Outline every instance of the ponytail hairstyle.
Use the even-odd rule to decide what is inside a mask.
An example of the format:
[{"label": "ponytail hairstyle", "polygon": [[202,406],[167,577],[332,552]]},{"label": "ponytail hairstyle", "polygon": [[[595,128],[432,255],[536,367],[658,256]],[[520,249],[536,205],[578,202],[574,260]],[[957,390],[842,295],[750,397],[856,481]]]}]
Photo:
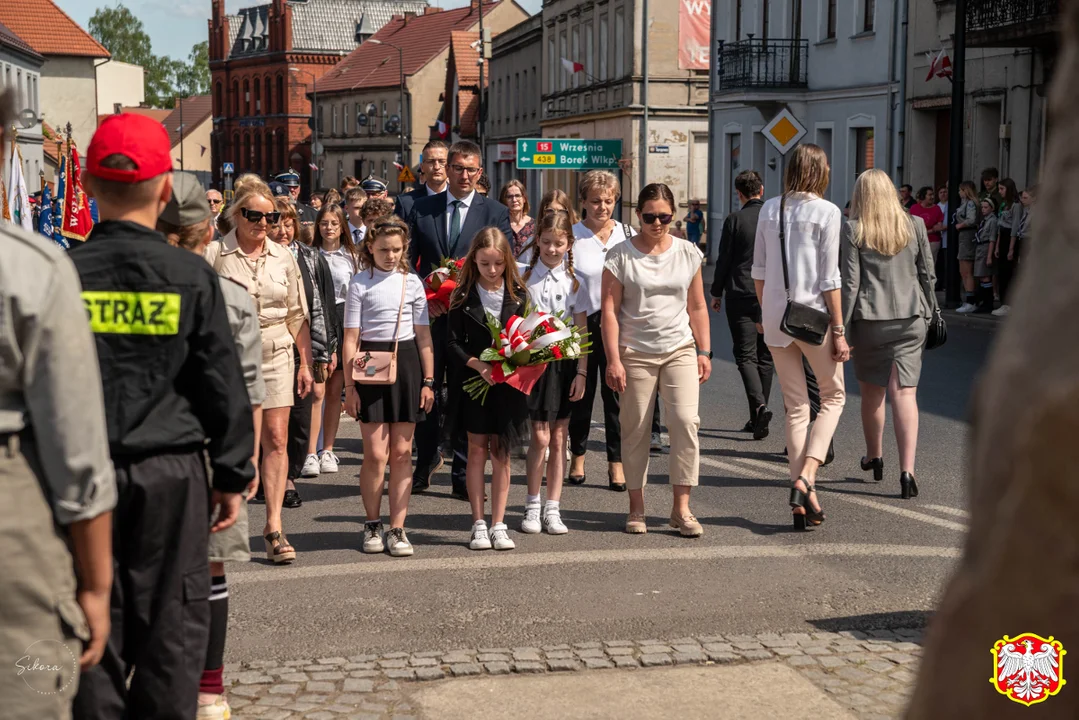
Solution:
[{"label": "ponytail hairstyle", "polygon": [[450,299],[450,309],[462,306],[478,281],[479,275],[476,258],[477,253],[484,249],[496,249],[501,252],[505,266],[503,276],[506,289],[514,302],[519,301],[519,294],[524,294],[524,284],[521,277],[508,239],[497,227],[489,226],[480,230],[473,239],[458,276],[457,285]]},{"label": "ponytail hairstyle", "polygon": [[409,263],[410,255],[409,251],[410,239],[409,230],[407,224],[395,215],[387,215],[373,221],[361,244],[358,248],[361,268],[369,270],[371,278],[373,277],[376,266],[372,249],[373,244],[382,237],[395,235],[401,237],[403,245],[403,252],[395,271],[408,275],[411,269]]},{"label": "ponytail hairstyle", "polygon": [[527,268],[522,277],[523,281],[527,282],[540,258],[539,240],[545,232],[552,232],[557,236],[566,238],[568,242],[566,257],[567,272],[573,281],[573,291],[577,292],[580,285],[579,281],[574,272],[573,247],[575,240],[572,219],[567,211],[555,210],[543,215],[538,222],[534,242],[537,246],[533,252]]}]

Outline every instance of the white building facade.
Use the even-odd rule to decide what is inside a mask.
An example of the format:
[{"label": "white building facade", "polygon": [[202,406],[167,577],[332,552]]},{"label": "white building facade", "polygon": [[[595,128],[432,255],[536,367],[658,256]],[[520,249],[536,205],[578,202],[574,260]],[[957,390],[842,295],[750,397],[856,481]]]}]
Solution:
[{"label": "white building facade", "polygon": [[[28,190],[31,194],[40,189],[39,175],[44,169],[43,141],[40,106],[40,72],[45,59],[8,29],[0,25],[0,94],[12,89],[15,97],[15,111],[26,116],[29,126],[21,122],[16,127],[16,142],[22,157],[22,170]],[[4,178],[9,177],[6,157],[0,159]]]},{"label": "white building facade", "polygon": [[716,251],[723,217],[739,208],[732,180],[744,169],[756,169],[764,179],[766,198],[781,191],[782,158],[760,131],[785,106],[807,130],[801,142],[821,145],[830,160],[833,175],[826,197],[841,208],[848,202],[857,174],[875,166],[897,177],[901,174],[902,143],[903,35],[895,0],[733,0],[716,4],[713,14],[714,52],[712,56],[710,106],[713,143],[709,234],[712,251]]}]

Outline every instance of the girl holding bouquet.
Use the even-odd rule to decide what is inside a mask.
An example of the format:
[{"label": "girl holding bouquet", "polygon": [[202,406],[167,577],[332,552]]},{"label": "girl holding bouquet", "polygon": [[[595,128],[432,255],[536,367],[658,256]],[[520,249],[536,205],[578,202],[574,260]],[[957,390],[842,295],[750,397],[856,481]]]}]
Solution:
[{"label": "girl holding bouquet", "polygon": [[[531,438],[527,458],[527,474],[528,492],[520,531],[531,534],[545,530],[554,536],[569,532],[560,516],[560,503],[572,402],[578,402],[584,395],[587,375],[587,355],[581,354],[578,358],[557,360],[549,364],[530,394],[527,401],[531,423]],[[535,310],[557,315],[568,325],[571,321],[580,329],[587,326],[588,291],[573,272],[573,223],[568,211],[561,210],[547,213],[540,218],[537,228],[538,239],[537,246],[523,277]],[[540,488],[544,470],[544,456],[549,447],[550,453],[546,463],[547,499],[541,510]]]},{"label": "girl holding bouquet", "polygon": [[[391,556],[412,556],[413,550],[404,529],[412,483],[411,449],[416,423],[424,420],[434,403],[434,362],[427,303],[421,280],[408,267],[409,228],[396,216],[383,218],[371,225],[359,249],[361,269],[349,282],[344,320],[345,411],[360,421],[364,452],[360,476],[361,493],[366,515],[362,550],[366,553],[381,553],[387,548]],[[365,351],[382,352],[397,350],[397,375],[393,385],[357,383],[351,371]],[[384,472],[388,463],[390,467],[389,498],[390,528],[383,538],[381,512]]]},{"label": "girl holding bouquet", "polygon": [[[450,438],[461,422],[468,434],[468,456],[466,480],[473,521],[470,548],[474,550],[509,550],[515,547],[504,521],[510,485],[510,452],[522,443],[528,414],[526,395],[504,383],[495,384],[493,364],[479,360],[479,356],[492,345],[492,338],[487,318],[493,316],[503,328],[512,316],[523,314],[528,297],[508,240],[498,228],[488,226],[476,234],[458,276],[448,315],[450,372],[450,399],[448,405],[455,413],[445,421]],[[491,489],[492,523],[489,531],[484,518],[484,471],[489,456],[492,463]],[[478,376],[491,385],[485,400],[472,399],[462,386]]]}]

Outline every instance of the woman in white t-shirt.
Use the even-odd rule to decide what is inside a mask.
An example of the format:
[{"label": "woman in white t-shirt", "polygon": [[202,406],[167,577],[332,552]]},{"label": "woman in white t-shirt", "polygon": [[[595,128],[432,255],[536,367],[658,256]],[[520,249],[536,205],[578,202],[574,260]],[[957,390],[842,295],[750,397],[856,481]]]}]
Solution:
[{"label": "woman in white t-shirt", "polygon": [[[582,400],[574,404],[569,427],[570,446],[572,461],[567,480],[568,484],[579,485],[585,483],[585,456],[596,392],[600,388],[603,403],[606,453],[609,466],[608,477],[610,490],[624,491],[626,487],[623,467],[618,395],[603,382],[607,367],[607,357],[601,341],[601,323],[600,290],[604,264],[611,250],[635,234],[630,225],[613,220],[613,212],[620,195],[620,186],[617,178],[611,172],[595,170],[585,174],[578,185],[583,215],[582,221],[573,225],[575,274],[588,291],[587,302],[583,310],[588,317],[587,329],[594,341],[587,371],[585,393]],[[653,429],[658,435],[658,416]]]},{"label": "woman in white t-shirt", "polygon": [[690,490],[698,484],[700,458],[698,438],[700,384],[708,380],[711,370],[710,329],[701,273],[702,253],[695,245],[677,240],[668,233],[676,205],[672,192],[665,184],[649,184],[639,194],[637,212],[643,232],[612,249],[605,262],[602,283],[602,335],[607,357],[606,381],[610,389],[621,394],[620,417],[626,483],[631,504],[625,532],[646,533],[644,494],[649,462],[649,433],[657,392],[664,401],[670,438],[669,480],[674,493],[670,525],[687,537],[699,537],[704,531],[689,509]]}]

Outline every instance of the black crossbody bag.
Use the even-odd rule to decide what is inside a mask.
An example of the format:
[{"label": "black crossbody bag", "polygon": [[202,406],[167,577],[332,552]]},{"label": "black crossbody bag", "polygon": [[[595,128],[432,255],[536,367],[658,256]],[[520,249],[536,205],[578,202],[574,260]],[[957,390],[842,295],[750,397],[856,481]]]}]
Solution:
[{"label": "black crossbody bag", "polygon": [[793,338],[815,346],[821,346],[826,339],[831,321],[830,315],[815,308],[791,300],[790,294],[785,233],[785,194],[781,195],[779,226],[779,239],[787,303],[780,325],[781,331]]}]

